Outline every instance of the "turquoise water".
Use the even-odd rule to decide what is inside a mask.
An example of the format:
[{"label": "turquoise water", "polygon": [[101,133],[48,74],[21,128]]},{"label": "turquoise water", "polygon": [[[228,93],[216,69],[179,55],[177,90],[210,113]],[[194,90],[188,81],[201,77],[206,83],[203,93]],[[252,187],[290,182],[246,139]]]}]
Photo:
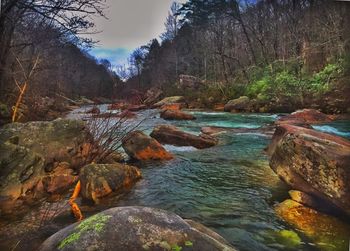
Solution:
[{"label": "turquoise water", "polygon": [[[217,146],[201,150],[190,147],[180,147],[165,145],[166,149],[175,155],[174,160],[162,162],[133,163],[141,168],[143,178],[129,192],[122,196],[106,198],[100,205],[91,207],[80,201],[85,217],[110,207],[132,205],[155,207],[172,211],[184,218],[193,219],[218,232],[236,248],[243,251],[254,250],[303,250],[307,251],[318,250],[312,240],[305,237],[303,233],[283,222],[275,213],[273,208],[275,204],[288,198],[288,188],[273,172],[269,166],[267,157],[264,153],[264,149],[269,143],[271,139],[271,134],[266,134],[264,130],[255,130],[269,125],[277,119],[277,115],[265,114],[236,114],[216,112],[192,112],[198,119],[193,121],[166,121],[160,118],[158,112],[154,110],[148,110],[139,113],[136,123],[143,121],[141,129],[149,134],[157,124],[173,124],[184,130],[198,135],[202,126],[217,126],[229,128],[244,128],[239,133],[230,130],[217,136],[220,142]],[[38,245],[53,233],[74,221],[69,213],[63,215],[54,222],[54,230],[29,233],[27,238],[35,241],[22,241],[16,250],[35,250],[34,244]],[[29,228],[24,220],[19,219],[11,224],[10,237],[0,238],[4,240],[8,239],[10,244],[4,242],[0,249],[10,247],[17,243],[18,238],[11,233],[17,233],[21,229]],[[336,133],[350,131],[349,124],[340,121],[327,125],[317,125],[314,129],[331,131],[327,126],[337,129]],[[281,237],[281,230],[292,231],[300,237],[301,241],[298,245],[291,245],[288,239]],[[335,247],[328,250],[340,250]]]},{"label": "turquoise water", "polygon": [[[153,162],[138,164],[142,169],[143,177],[129,193],[111,204],[115,206],[137,205],[161,208],[172,211],[185,218],[193,219],[218,232],[234,246],[241,250],[304,250],[315,250],[311,241],[303,237],[303,234],[288,226],[276,216],[273,207],[275,203],[280,202],[286,198],[288,189],[286,185],[278,179],[269,166],[267,157],[262,150],[269,144],[270,137],[262,133],[235,133],[229,132],[218,136],[220,140],[219,145],[208,149],[200,150],[190,147],[181,147],[167,146],[165,147],[177,156],[174,160],[166,162]],[[277,115],[270,115],[193,112],[198,120],[170,122],[184,130],[198,134],[202,126],[215,125],[231,128],[259,128],[270,124],[276,119]],[[277,237],[280,230],[289,230],[296,231],[302,241],[301,245],[293,247],[286,245],[284,240]],[[158,117],[154,117],[150,120],[145,121],[145,128],[148,128],[147,132],[157,124],[168,123]]]},{"label": "turquoise water", "polygon": [[314,129],[324,132],[336,135],[347,138],[350,138],[350,122],[346,120],[340,120],[328,124],[316,125],[313,126]]}]

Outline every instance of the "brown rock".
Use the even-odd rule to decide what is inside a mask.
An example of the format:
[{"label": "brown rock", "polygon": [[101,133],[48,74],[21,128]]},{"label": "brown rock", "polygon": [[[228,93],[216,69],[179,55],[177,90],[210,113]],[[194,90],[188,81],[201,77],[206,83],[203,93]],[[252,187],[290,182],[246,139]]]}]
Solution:
[{"label": "brown rock", "polygon": [[199,149],[207,148],[214,146],[218,143],[218,140],[210,135],[202,134],[199,136],[188,133],[181,131],[176,127],[171,125],[161,125],[157,127],[152,131],[151,136],[156,139],[160,142],[164,144],[169,144],[179,146],[193,146]]},{"label": "brown rock", "polygon": [[51,194],[56,194],[61,193],[67,190],[72,187],[73,187],[77,180],[77,177],[72,169],[70,169],[70,165],[66,162],[61,162],[63,163],[59,163],[57,167],[55,168],[53,172],[43,178],[42,181],[45,191]]},{"label": "brown rock", "polygon": [[165,150],[163,146],[155,139],[148,136],[140,131],[135,131],[128,134],[123,140],[122,145],[125,151],[131,158],[139,160],[168,160],[174,158],[171,154]]},{"label": "brown rock", "polygon": [[131,166],[123,164],[91,164],[83,167],[80,173],[79,178],[81,182],[81,193],[84,198],[96,201],[97,203],[100,198],[104,197],[113,192],[120,192],[121,190],[130,188],[137,180],[141,178],[141,173],[137,167]]},{"label": "brown rock", "polygon": [[165,110],[161,112],[160,117],[166,120],[195,120],[196,118],[191,114],[186,113],[179,110]]},{"label": "brown rock", "polygon": [[280,118],[276,123],[278,125],[286,124],[290,124],[302,126],[307,127],[308,124],[313,124],[330,122],[333,120],[333,116],[327,115],[317,110],[313,109],[302,109],[304,110],[299,110],[288,115]]},{"label": "brown rock", "polygon": [[277,128],[268,150],[270,156],[270,166],[278,175],[283,180],[293,188],[301,191],[331,204],[337,207],[350,216],[350,143],[347,139],[306,128],[290,125],[282,125]]}]

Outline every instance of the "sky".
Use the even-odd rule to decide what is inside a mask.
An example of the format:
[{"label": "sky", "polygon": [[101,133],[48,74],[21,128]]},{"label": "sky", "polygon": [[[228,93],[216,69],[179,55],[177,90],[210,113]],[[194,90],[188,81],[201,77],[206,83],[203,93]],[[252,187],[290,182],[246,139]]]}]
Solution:
[{"label": "sky", "polygon": [[[95,48],[91,49],[90,54],[99,59],[106,58],[114,65],[123,65],[127,63],[127,60],[131,52],[136,48],[146,44],[153,38],[159,38],[159,35],[165,30],[164,23],[173,0],[107,0],[105,4],[109,7],[105,10],[105,14],[108,19],[101,17],[94,18],[95,26],[95,30],[100,31],[96,34],[90,34],[86,36],[98,42]],[[177,2],[183,3],[186,0],[178,0]]]}]

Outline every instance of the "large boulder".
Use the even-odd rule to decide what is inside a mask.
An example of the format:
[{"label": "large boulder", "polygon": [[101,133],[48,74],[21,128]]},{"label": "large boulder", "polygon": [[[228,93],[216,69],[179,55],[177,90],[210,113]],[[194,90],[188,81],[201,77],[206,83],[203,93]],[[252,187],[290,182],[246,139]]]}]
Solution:
[{"label": "large boulder", "polygon": [[298,125],[300,126],[309,127],[310,124],[315,124],[331,122],[333,120],[333,116],[325,114],[317,110],[313,109],[304,109],[302,110],[298,110],[288,115],[282,117],[278,120],[276,122],[277,125],[288,124]]},{"label": "large boulder", "polygon": [[228,101],[228,102],[224,107],[224,111],[230,112],[234,112],[245,111],[249,108],[250,102],[250,101],[249,97],[245,96],[244,96],[239,97],[239,98]]},{"label": "large boulder", "polygon": [[334,217],[317,211],[308,207],[306,207],[295,201],[288,199],[277,205],[275,208],[276,214],[290,225],[299,230],[316,244],[319,250],[342,250],[347,250],[348,248],[350,232],[350,225],[339,219]]},{"label": "large boulder", "polygon": [[179,146],[192,146],[197,148],[202,149],[214,146],[218,143],[218,140],[210,135],[202,134],[198,136],[180,130],[176,127],[171,125],[159,125],[152,131],[151,136],[156,139],[163,144],[167,144]]},{"label": "large boulder", "polygon": [[141,177],[141,173],[136,167],[123,164],[116,163],[114,164],[90,164],[82,168],[79,177],[81,184],[81,193],[83,198],[89,199],[98,202],[99,198],[103,197],[113,192],[118,192],[123,189],[127,189],[137,181]]},{"label": "large boulder", "polygon": [[59,193],[73,186],[76,180],[76,176],[73,170],[80,167],[85,161],[90,149],[91,136],[85,128],[85,124],[81,121],[69,120],[56,120],[51,122],[44,122],[16,123],[8,124],[0,129],[0,171],[0,208],[3,213],[19,212],[18,208],[24,209],[23,205],[30,205],[36,202],[40,199],[54,193]]},{"label": "large boulder", "polygon": [[132,158],[138,160],[144,161],[145,160],[168,160],[174,157],[168,152],[165,149],[158,141],[140,131],[135,131],[130,133],[123,139],[122,146],[127,154]]},{"label": "large boulder", "polygon": [[164,110],[160,113],[160,117],[166,120],[195,120],[196,118],[191,114],[183,112],[179,110]]},{"label": "large boulder", "polygon": [[154,104],[154,107],[160,107],[166,104],[179,103],[181,103],[185,101],[185,98],[182,96],[170,96],[172,97],[167,97],[158,102]]},{"label": "large boulder", "polygon": [[232,251],[234,250],[225,239],[216,233],[200,224],[192,221],[187,221],[172,212],[168,212],[163,210],[143,207],[119,207],[109,209],[88,218],[79,223],[71,225],[61,230],[47,239],[38,250],[43,251],[52,251],[56,250],[65,251],[72,250],[76,251],[81,250],[98,250],[102,251],[106,250],[127,250],[131,251],[148,250],[184,250],[211,251],[220,250]]},{"label": "large boulder", "polygon": [[277,127],[271,143],[268,150],[270,157],[270,165],[277,175],[294,189],[301,191],[331,204],[340,209],[350,216],[350,141],[343,138],[302,127],[291,125],[282,125]]}]

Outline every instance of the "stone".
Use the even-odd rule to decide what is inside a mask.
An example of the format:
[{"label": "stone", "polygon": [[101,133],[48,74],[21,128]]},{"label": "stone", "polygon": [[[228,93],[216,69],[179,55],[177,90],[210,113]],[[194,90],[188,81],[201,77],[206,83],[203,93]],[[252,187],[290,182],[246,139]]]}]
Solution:
[{"label": "stone", "polygon": [[325,205],[329,204],[336,207],[341,210],[346,214],[350,215],[350,141],[344,138],[310,129],[291,125],[282,125],[277,127],[271,143],[268,149],[268,153],[270,156],[270,166],[278,176],[294,189],[323,200]]},{"label": "stone", "polygon": [[179,110],[165,110],[161,112],[160,117],[166,120],[195,120],[196,118],[191,114],[183,112]]},{"label": "stone", "polygon": [[99,199],[108,195],[113,192],[120,192],[121,190],[130,188],[137,180],[141,178],[141,173],[138,168],[124,164],[117,163],[115,164],[90,164],[82,168],[79,175],[79,179],[81,183],[81,194],[83,198],[91,200],[98,202]]},{"label": "stone", "polygon": [[45,198],[55,193],[59,193],[70,188],[76,182],[76,176],[73,170],[78,170],[85,162],[88,156],[92,138],[89,132],[86,130],[84,122],[75,120],[56,120],[49,122],[12,123],[4,126],[0,129],[0,148],[0,208],[2,213],[19,213],[24,210],[29,206],[37,203],[40,199]]},{"label": "stone", "polygon": [[160,107],[166,104],[179,103],[181,103],[185,101],[185,98],[182,96],[170,96],[172,97],[167,97],[158,102],[153,105],[153,107]]},{"label": "stone", "polygon": [[81,222],[71,225],[61,230],[50,237],[43,243],[39,249],[41,251],[53,251],[57,250],[64,251],[73,250],[77,251],[82,250],[98,251],[117,250],[170,250],[168,251],[177,250],[211,251],[221,250],[230,251],[236,250],[224,239],[216,233],[200,224],[190,221],[186,221],[174,213],[158,209],[132,206],[134,207],[120,207],[112,208],[97,214],[86,219]]},{"label": "stone", "polygon": [[314,124],[325,123],[333,121],[333,117],[330,115],[325,114],[317,110],[313,109],[304,109],[302,110],[298,110],[288,115],[282,117],[278,120],[277,120],[275,124],[280,125],[285,124],[300,125],[298,126],[310,127],[307,125]]},{"label": "stone", "polygon": [[184,103],[172,103],[168,104],[164,104],[161,108],[161,110],[180,110],[186,107],[186,104]]},{"label": "stone", "polygon": [[184,89],[195,90],[203,86],[204,86],[204,82],[199,78],[195,77],[196,76],[186,75],[183,74],[179,76],[179,82],[177,83],[177,87],[180,89]]},{"label": "stone", "polygon": [[159,125],[152,131],[151,136],[163,144],[167,144],[179,146],[192,146],[197,148],[202,149],[210,147],[217,145],[218,141],[217,139],[209,135],[203,134],[199,135],[199,136],[184,132],[180,130],[176,127],[171,125]]},{"label": "stone", "polygon": [[138,160],[144,161],[145,160],[168,160],[174,157],[168,152],[165,149],[158,141],[140,131],[135,131],[130,133],[123,139],[122,146],[127,154],[132,158]]},{"label": "stone", "polygon": [[237,111],[246,111],[249,107],[250,101],[249,97],[245,96],[244,96],[239,97],[239,98],[228,101],[224,108],[224,111],[230,112]]},{"label": "stone", "polygon": [[335,246],[339,250],[347,250],[348,248],[350,232],[350,226],[343,221],[339,219],[329,215],[321,213],[313,209],[306,207],[295,201],[288,199],[276,206],[275,210],[278,216],[311,239],[312,239],[321,250],[334,250]]}]

